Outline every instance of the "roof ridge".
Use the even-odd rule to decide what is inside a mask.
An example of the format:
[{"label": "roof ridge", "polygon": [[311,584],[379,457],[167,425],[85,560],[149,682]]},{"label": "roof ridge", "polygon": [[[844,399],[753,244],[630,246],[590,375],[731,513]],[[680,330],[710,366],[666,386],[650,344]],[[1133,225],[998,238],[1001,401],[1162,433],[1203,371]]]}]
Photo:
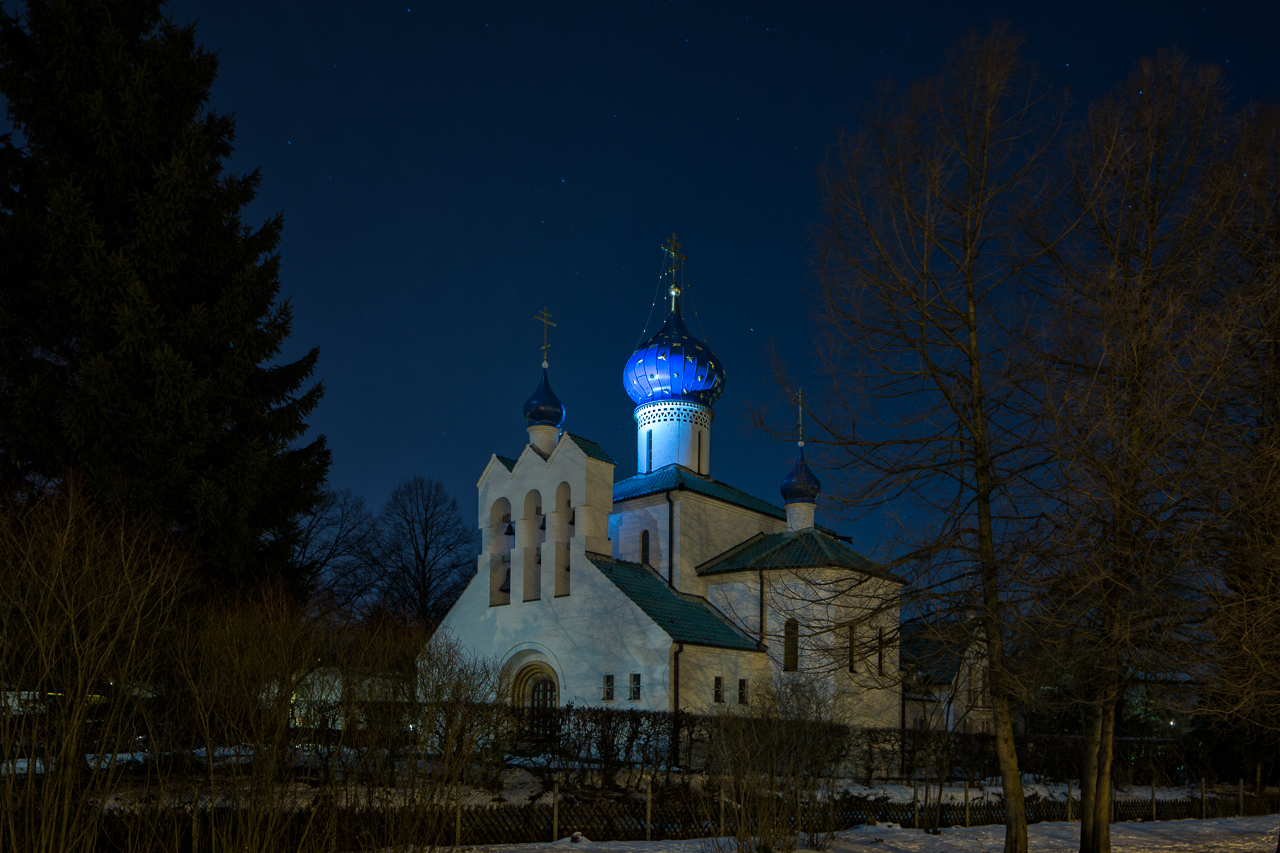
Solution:
[{"label": "roof ridge", "polygon": [[738,626],[706,597],[695,593],[686,593],[674,587],[670,587],[678,596],[686,600],[706,605],[709,610],[727,626],[738,633],[743,637],[760,646],[760,642],[748,632]]},{"label": "roof ridge", "polygon": [[695,572],[711,564],[730,558],[750,546],[759,539],[765,538],[770,534],[765,534],[762,530],[758,532],[723,552],[714,556],[695,567]]},{"label": "roof ridge", "polygon": [[597,442],[584,436],[565,431],[565,435],[569,437],[578,448],[584,452],[587,456],[616,466],[617,464],[610,454]]}]

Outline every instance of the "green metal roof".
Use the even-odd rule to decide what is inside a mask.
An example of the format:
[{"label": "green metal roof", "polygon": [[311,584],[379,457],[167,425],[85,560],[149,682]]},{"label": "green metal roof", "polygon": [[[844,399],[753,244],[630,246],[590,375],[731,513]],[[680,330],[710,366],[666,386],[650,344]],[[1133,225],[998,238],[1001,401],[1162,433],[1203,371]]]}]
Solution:
[{"label": "green metal roof", "polygon": [[775,569],[831,568],[846,568],[903,584],[902,579],[883,569],[839,540],[819,529],[811,528],[793,533],[757,534],[739,545],[699,566],[698,575],[711,575],[750,570]]},{"label": "green metal roof", "polygon": [[639,475],[615,483],[613,501],[617,502],[684,487],[684,489],[780,519],[786,519],[786,514],[783,509],[726,484],[701,475],[683,466],[671,464],[651,473]]},{"label": "green metal roof", "polygon": [[704,598],[679,592],[673,589],[653,570],[641,564],[616,560],[603,554],[587,553],[588,560],[676,642],[733,649],[755,651],[760,649],[756,641],[735,627]]},{"label": "green metal roof", "polygon": [[565,435],[573,441],[589,457],[605,462],[609,464],[616,465],[615,460],[597,443],[588,439],[572,434],[566,432]]},{"label": "green metal roof", "polygon": [[506,467],[508,471],[512,471],[514,467],[516,460],[500,455],[494,454],[498,461]]}]

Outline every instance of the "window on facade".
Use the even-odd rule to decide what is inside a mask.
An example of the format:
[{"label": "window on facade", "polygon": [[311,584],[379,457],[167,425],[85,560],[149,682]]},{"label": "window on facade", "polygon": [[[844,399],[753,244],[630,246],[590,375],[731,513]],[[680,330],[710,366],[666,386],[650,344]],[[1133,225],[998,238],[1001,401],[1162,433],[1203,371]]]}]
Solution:
[{"label": "window on facade", "polygon": [[714,679],[714,703],[722,703],[725,701],[724,694],[724,680],[722,676],[716,676]]},{"label": "window on facade", "polygon": [[799,632],[797,620],[789,619],[785,621],[784,630],[783,653],[783,671],[798,671]]},{"label": "window on facade", "polygon": [[652,430],[648,430],[646,438],[647,445],[646,454],[646,472],[652,472],[653,437]]},{"label": "window on facade", "polygon": [[696,470],[701,474],[702,464],[702,433],[698,431],[697,438],[697,463]]},{"label": "window on facade", "polygon": [[602,697],[603,701],[612,701],[614,698],[614,675],[610,673],[603,676]]},{"label": "window on facade", "polygon": [[848,627],[847,666],[848,673],[852,674],[856,672],[856,629],[854,624],[850,623]]},{"label": "window on facade", "polygon": [[641,674],[637,673],[630,674],[629,697],[630,701],[639,701],[641,698]]},{"label": "window on facade", "polygon": [[739,679],[738,684],[738,701],[740,705],[748,705],[749,703],[748,683],[747,679]]},{"label": "window on facade", "polygon": [[643,530],[640,534],[640,556],[639,561],[644,565],[649,565],[649,555],[650,536],[649,531]]},{"label": "window on facade", "polygon": [[877,632],[877,662],[878,674],[882,676],[885,674],[885,646],[884,637],[885,633],[883,628],[879,628]]}]

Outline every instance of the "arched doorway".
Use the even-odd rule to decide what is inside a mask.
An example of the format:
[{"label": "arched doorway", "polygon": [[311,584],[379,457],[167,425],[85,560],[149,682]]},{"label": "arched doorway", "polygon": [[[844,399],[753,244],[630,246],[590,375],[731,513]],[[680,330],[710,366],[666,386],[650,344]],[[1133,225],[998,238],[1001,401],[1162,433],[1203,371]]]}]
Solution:
[{"label": "arched doorway", "polygon": [[513,704],[524,711],[527,735],[536,739],[545,739],[553,736],[555,727],[555,715],[559,705],[559,695],[558,684],[554,671],[544,663],[537,662],[526,665],[518,672],[513,684]]}]

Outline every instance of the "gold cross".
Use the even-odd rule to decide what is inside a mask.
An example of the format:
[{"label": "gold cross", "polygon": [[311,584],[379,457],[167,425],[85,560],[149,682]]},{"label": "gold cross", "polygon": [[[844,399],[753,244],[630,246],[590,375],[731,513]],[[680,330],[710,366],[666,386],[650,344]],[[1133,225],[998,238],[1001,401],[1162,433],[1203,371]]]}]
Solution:
[{"label": "gold cross", "polygon": [[547,367],[547,351],[551,345],[548,342],[548,327],[558,325],[551,321],[551,316],[545,306],[538,315],[534,318],[544,324],[544,342],[542,346],[543,360],[543,368]]},{"label": "gold cross", "polygon": [[797,398],[797,419],[799,446],[804,447],[804,442],[802,418],[803,412],[803,394],[802,389],[798,389]]},{"label": "gold cross", "polygon": [[680,253],[681,245],[677,240],[674,231],[662,248],[671,258],[670,272],[672,277],[670,291],[672,301],[671,310],[676,310],[676,301],[681,292],[676,275],[682,264],[687,258]]}]

